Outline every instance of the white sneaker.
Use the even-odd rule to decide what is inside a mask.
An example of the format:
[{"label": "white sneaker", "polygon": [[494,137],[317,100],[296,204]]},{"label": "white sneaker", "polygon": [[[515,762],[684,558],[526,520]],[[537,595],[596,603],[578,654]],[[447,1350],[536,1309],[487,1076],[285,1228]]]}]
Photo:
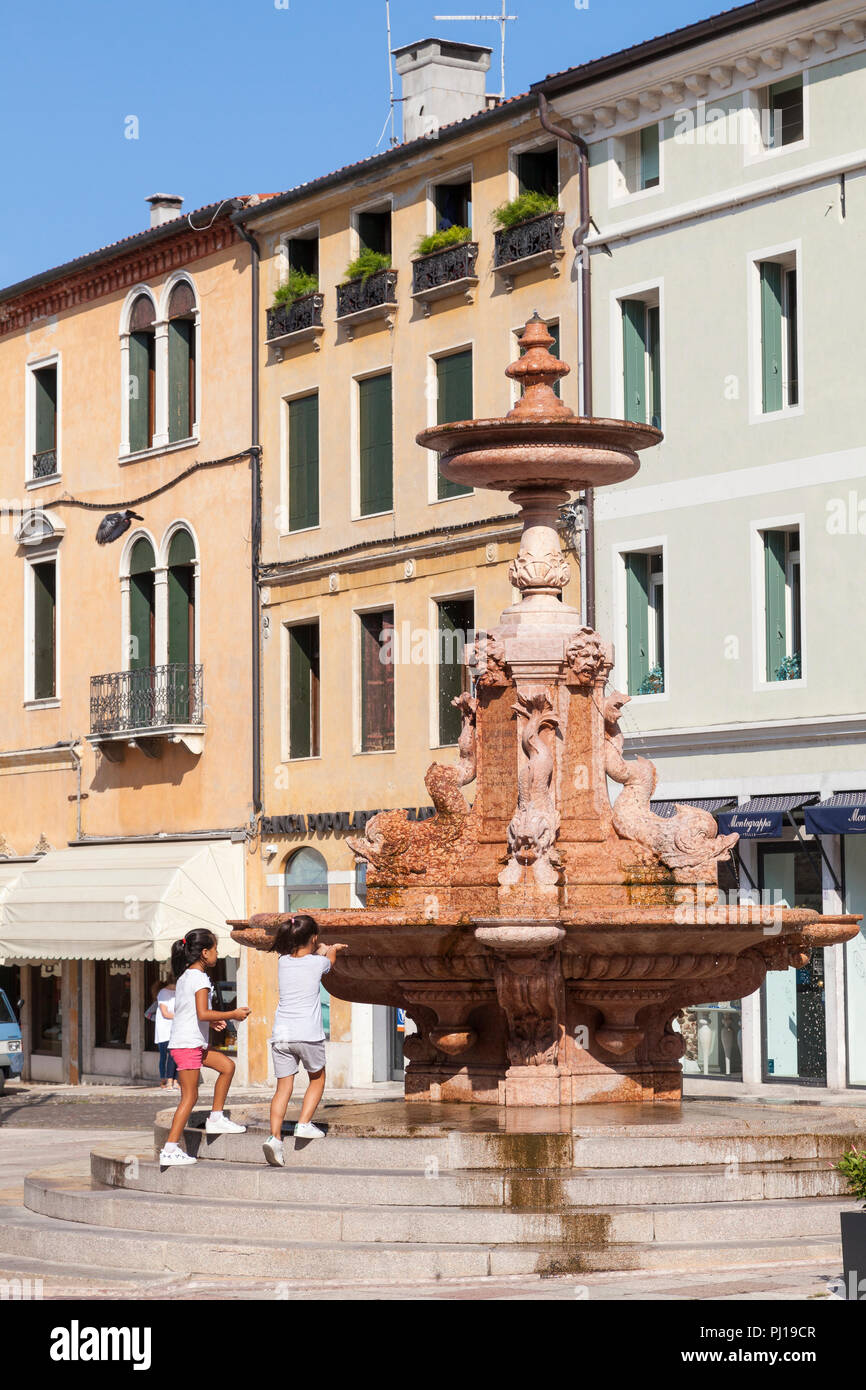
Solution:
[{"label": "white sneaker", "polygon": [[160,1167],[167,1166],[184,1166],[194,1164],[198,1161],[193,1155],[188,1154],[179,1148],[168,1150],[164,1148],[160,1151],[159,1160]]},{"label": "white sneaker", "polygon": [[208,1133],[241,1133],[246,1132],[246,1126],[236,1123],[224,1115],[218,1116],[209,1113],[206,1121],[205,1130]]},{"label": "white sneaker", "polygon": [[294,1138],[312,1139],[314,1138],[325,1137],[325,1132],[312,1122],[299,1122],[295,1124]]},{"label": "white sneaker", "polygon": [[285,1161],[283,1144],[282,1139],[271,1136],[262,1146],[266,1160],[272,1166],[285,1166]]}]

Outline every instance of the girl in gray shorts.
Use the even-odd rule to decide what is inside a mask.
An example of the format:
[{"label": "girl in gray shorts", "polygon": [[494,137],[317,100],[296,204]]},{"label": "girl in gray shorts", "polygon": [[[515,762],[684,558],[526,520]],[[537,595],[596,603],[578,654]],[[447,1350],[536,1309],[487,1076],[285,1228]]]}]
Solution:
[{"label": "girl in gray shorts", "polygon": [[275,1166],[283,1166],[285,1161],[281,1131],[299,1067],[303,1064],[309,1078],[299,1120],[294,1129],[295,1138],[310,1139],[324,1137],[324,1132],[311,1121],[321,1099],[325,1084],[325,1038],[322,1020],[320,986],[323,978],[330,970],[339,952],[348,949],[347,945],[319,946],[318,925],[309,914],[295,914],[280,926],[270,949],[279,956],[279,1004],[275,1015],[271,1044],[277,1086],[270,1108],[270,1136],[263,1146],[266,1161]]}]

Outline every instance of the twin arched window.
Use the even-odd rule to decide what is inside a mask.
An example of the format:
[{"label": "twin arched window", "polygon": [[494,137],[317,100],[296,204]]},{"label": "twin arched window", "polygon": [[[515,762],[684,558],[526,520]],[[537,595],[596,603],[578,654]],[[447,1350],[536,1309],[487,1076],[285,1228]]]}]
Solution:
[{"label": "twin arched window", "polygon": [[139,536],[133,541],[128,560],[128,666],[132,671],[168,664],[190,667],[196,665],[196,612],[197,590],[196,553],[193,538],[188,529],[180,528],[172,533],[163,566],[158,567],[153,545],[147,536]]},{"label": "twin arched window", "polygon": [[198,415],[196,389],[197,347],[197,306],[193,285],[184,278],[171,288],[162,319],[158,318],[156,304],[149,292],[138,292],[128,309],[128,362],[126,375],[128,406],[126,452],[134,453],[191,438],[195,433]]}]

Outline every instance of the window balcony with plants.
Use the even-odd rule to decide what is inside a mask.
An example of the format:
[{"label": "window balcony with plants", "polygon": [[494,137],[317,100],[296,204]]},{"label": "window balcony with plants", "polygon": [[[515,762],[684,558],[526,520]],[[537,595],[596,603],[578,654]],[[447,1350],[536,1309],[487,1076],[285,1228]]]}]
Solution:
[{"label": "window balcony with plants", "polygon": [[560,273],[559,263],[565,253],[562,243],[565,214],[560,210],[556,196],[527,190],[511,201],[494,209],[494,220],[498,228],[495,234],[494,272],[506,282],[507,289],[512,290],[514,277],[534,269],[547,268],[556,276]]},{"label": "window balcony with plants", "polygon": [[413,298],[424,305],[425,315],[429,316],[431,303],[435,300],[463,294],[470,304],[479,281],[475,271],[479,248],[469,227],[453,225],[420,239],[413,262]]},{"label": "window balcony with plants", "polygon": [[279,286],[274,296],[274,302],[267,312],[267,343],[279,347],[290,346],[297,343],[312,342],[315,349],[319,348],[319,339],[324,332],[322,317],[324,297],[319,291],[318,274],[293,268],[284,283]]},{"label": "window balcony with plants", "polygon": [[122,761],[127,748],[137,748],[151,758],[160,757],[166,743],[183,744],[189,752],[198,755],[203,751],[204,732],[202,664],[175,663],[158,666],[149,666],[118,672],[96,675],[91,678],[89,740],[112,762]]},{"label": "window balcony with plants", "polygon": [[337,320],[351,339],[355,325],[376,319],[387,321],[390,328],[397,307],[396,292],[398,271],[391,268],[391,253],[374,251],[365,247],[346,269],[344,283],[337,286]]}]

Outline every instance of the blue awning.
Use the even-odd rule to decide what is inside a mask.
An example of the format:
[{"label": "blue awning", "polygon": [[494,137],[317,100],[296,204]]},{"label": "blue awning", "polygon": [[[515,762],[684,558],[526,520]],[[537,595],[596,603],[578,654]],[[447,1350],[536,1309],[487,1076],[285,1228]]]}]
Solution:
[{"label": "blue awning", "polygon": [[812,835],[866,833],[866,792],[862,791],[837,793],[822,801],[817,805],[807,808],[805,814],[806,830]]},{"label": "blue awning", "polygon": [[730,812],[719,814],[717,818],[720,833],[737,832],[742,839],[761,838],[781,838],[785,814],[818,801],[818,793],[803,793],[772,794],[753,797]]},{"label": "blue awning", "polygon": [[676,806],[681,805],[702,809],[714,814],[723,809],[730,808],[736,799],[731,796],[725,797],[701,798],[680,798],[676,800],[652,800],[649,808],[657,815],[663,818],[669,818],[676,814]]}]

